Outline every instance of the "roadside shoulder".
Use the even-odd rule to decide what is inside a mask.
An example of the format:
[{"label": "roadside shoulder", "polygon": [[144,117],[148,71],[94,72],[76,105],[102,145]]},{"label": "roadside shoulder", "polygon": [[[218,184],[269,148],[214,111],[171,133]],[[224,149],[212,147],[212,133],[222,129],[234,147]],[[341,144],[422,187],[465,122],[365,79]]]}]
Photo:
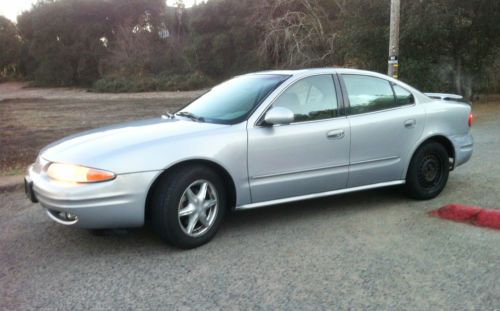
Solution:
[{"label": "roadside shoulder", "polygon": [[0,190],[1,192],[15,190],[22,187],[23,181],[23,176],[21,175],[17,175],[15,176],[0,176]]}]

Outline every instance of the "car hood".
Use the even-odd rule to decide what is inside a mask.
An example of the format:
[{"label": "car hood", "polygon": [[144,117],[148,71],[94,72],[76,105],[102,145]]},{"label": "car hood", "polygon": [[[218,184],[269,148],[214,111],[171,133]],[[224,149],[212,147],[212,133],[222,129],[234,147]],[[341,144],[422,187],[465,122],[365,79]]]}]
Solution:
[{"label": "car hood", "polygon": [[229,126],[219,124],[196,122],[179,118],[171,119],[165,119],[159,118],[119,124],[87,131],[64,138],[49,145],[40,152],[40,156],[51,162],[56,162],[86,165],[97,168],[103,157],[111,158],[126,153],[131,150],[147,146],[153,144],[161,144],[168,140],[179,139],[184,139],[188,136]]}]

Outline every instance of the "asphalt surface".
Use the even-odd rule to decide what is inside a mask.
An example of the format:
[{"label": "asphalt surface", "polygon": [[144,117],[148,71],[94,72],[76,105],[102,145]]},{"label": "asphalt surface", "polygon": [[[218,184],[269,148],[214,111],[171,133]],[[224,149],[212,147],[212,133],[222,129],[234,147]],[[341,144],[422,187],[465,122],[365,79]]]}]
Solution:
[{"label": "asphalt surface", "polygon": [[0,193],[0,309],[9,310],[43,309],[47,310],[160,309],[164,310],[261,309],[286,309],[315,310],[327,309],[402,310],[500,310],[500,231],[428,217],[428,212],[448,203],[479,205],[488,208],[500,208],[500,166],[497,161],[500,154],[500,123],[498,115],[487,115],[474,126],[475,152],[470,162],[451,173],[447,188],[439,197],[431,201],[419,202],[408,199],[395,187],[230,214],[215,239],[207,245],[190,251],[181,251],[163,244],[148,228],[114,231],[104,236],[95,236],[84,230],[63,227],[49,220],[38,205],[28,203],[20,190]]}]

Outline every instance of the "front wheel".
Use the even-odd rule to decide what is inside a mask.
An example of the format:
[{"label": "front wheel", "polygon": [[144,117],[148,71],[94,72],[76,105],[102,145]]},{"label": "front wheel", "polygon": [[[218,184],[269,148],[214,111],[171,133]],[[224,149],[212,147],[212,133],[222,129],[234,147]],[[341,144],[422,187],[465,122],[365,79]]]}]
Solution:
[{"label": "front wheel", "polygon": [[223,183],[218,175],[208,167],[200,166],[184,167],[168,173],[159,181],[154,190],[151,204],[152,220],[153,227],[163,240],[172,245],[187,249],[197,247],[206,243],[212,239],[221,223],[226,207],[226,197]]},{"label": "front wheel", "polygon": [[410,163],[406,179],[406,191],[410,197],[419,200],[426,200],[431,199],[439,195],[444,188],[447,182],[449,174],[449,156],[444,146],[436,142],[430,142],[420,147],[415,153]]}]

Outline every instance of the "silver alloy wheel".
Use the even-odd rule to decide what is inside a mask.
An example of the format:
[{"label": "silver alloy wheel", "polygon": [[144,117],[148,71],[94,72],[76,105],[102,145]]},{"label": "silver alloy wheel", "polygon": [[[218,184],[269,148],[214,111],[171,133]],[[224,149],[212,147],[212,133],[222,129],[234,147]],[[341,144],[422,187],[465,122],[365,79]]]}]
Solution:
[{"label": "silver alloy wheel", "polygon": [[188,235],[192,237],[197,237],[207,232],[211,227],[215,221],[218,210],[218,199],[216,189],[213,184],[206,180],[197,180],[188,186],[181,197],[178,208],[178,217],[179,223],[183,231]]}]

